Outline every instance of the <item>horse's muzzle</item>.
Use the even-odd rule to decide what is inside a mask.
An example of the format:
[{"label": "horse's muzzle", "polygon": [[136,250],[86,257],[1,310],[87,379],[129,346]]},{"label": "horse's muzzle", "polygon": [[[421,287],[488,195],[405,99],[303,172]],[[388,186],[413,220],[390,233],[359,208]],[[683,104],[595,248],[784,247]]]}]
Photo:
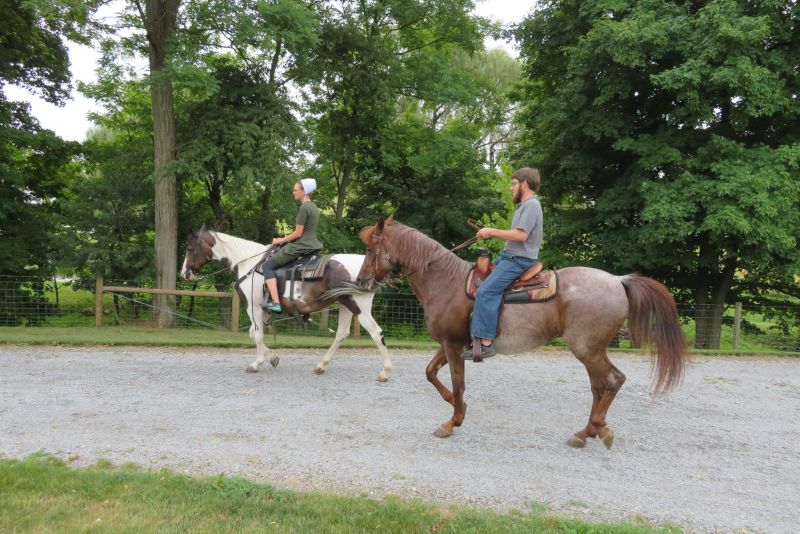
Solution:
[{"label": "horse's muzzle", "polygon": [[181,278],[185,280],[192,281],[197,280],[199,277],[199,273],[197,273],[188,268],[185,268],[181,270]]},{"label": "horse's muzzle", "polygon": [[359,275],[356,280],[356,283],[359,288],[366,291],[371,291],[375,284],[375,278],[371,275]]}]

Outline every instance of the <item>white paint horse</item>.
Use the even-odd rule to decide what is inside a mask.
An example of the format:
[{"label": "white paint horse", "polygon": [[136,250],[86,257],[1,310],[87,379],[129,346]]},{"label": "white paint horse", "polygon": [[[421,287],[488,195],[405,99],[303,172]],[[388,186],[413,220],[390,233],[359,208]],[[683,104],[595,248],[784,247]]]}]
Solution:
[{"label": "white paint horse", "polygon": [[[189,234],[187,251],[181,271],[182,278],[189,280],[197,279],[203,266],[210,260],[222,261],[239,280],[237,287],[240,296],[247,305],[247,313],[251,322],[250,337],[256,344],[258,358],[246,368],[247,372],[257,372],[268,356],[273,367],[277,366],[279,360],[264,343],[264,320],[268,313],[261,308],[264,298],[264,276],[255,269],[264,254],[272,245],[267,246],[219,232],[203,229]],[[371,314],[374,293],[326,299],[322,294],[343,282],[353,283],[364,260],[364,255],[350,254],[336,254],[328,261],[322,279],[303,282],[303,295],[306,301],[292,302],[281,295],[281,305],[285,309],[295,306],[302,315],[326,308],[336,302],[340,303],[338,328],[333,342],[327,352],[314,369],[315,374],[323,374],[330,364],[334,353],[349,334],[353,314],[357,315],[360,324],[369,334],[377,346],[381,356],[383,368],[375,380],[385,382],[390,378],[391,362],[381,330]]]}]

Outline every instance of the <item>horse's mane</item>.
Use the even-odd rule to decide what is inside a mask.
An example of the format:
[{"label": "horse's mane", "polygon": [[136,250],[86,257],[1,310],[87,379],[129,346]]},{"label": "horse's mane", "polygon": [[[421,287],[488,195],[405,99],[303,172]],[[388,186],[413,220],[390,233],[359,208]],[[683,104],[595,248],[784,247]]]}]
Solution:
[{"label": "horse's mane", "polygon": [[410,272],[422,274],[429,270],[443,270],[447,272],[454,272],[465,267],[466,262],[451,252],[438,242],[417,230],[397,222],[393,222],[385,227],[386,231],[392,232],[392,239],[386,242],[387,253],[398,258],[401,262]]},{"label": "horse's mane", "polygon": [[209,230],[208,232],[214,236],[219,242],[227,246],[228,248],[233,249],[245,256],[254,255],[262,253],[272,246],[270,245],[266,245],[253,241],[248,240],[231,235],[216,231]]}]

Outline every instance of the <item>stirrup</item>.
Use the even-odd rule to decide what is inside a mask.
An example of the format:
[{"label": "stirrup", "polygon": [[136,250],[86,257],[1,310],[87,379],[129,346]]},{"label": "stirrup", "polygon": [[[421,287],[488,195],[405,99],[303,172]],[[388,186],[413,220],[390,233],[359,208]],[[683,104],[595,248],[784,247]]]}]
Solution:
[{"label": "stirrup", "polygon": [[483,345],[480,338],[474,338],[473,340],[472,347],[462,353],[462,360],[471,360],[476,363],[482,362],[484,358],[494,357],[496,353],[493,340],[487,347]]},{"label": "stirrup", "polygon": [[265,300],[262,305],[262,309],[274,313],[281,313],[282,309],[281,305],[270,300]]}]

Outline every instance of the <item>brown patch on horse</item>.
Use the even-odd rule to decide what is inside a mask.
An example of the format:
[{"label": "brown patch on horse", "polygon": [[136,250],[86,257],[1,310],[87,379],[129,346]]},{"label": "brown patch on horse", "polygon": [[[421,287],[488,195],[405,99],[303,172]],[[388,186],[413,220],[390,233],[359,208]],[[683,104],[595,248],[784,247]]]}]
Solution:
[{"label": "brown patch on horse", "polygon": [[[326,308],[335,300],[346,306],[355,316],[362,312],[351,296],[331,300],[321,298],[324,293],[342,283],[351,281],[350,274],[346,267],[336,260],[328,260],[322,278],[302,281],[301,294],[295,296],[294,304],[282,296],[281,303],[290,311],[294,307],[299,314],[308,314]],[[287,283],[294,283],[288,280]]]}]

